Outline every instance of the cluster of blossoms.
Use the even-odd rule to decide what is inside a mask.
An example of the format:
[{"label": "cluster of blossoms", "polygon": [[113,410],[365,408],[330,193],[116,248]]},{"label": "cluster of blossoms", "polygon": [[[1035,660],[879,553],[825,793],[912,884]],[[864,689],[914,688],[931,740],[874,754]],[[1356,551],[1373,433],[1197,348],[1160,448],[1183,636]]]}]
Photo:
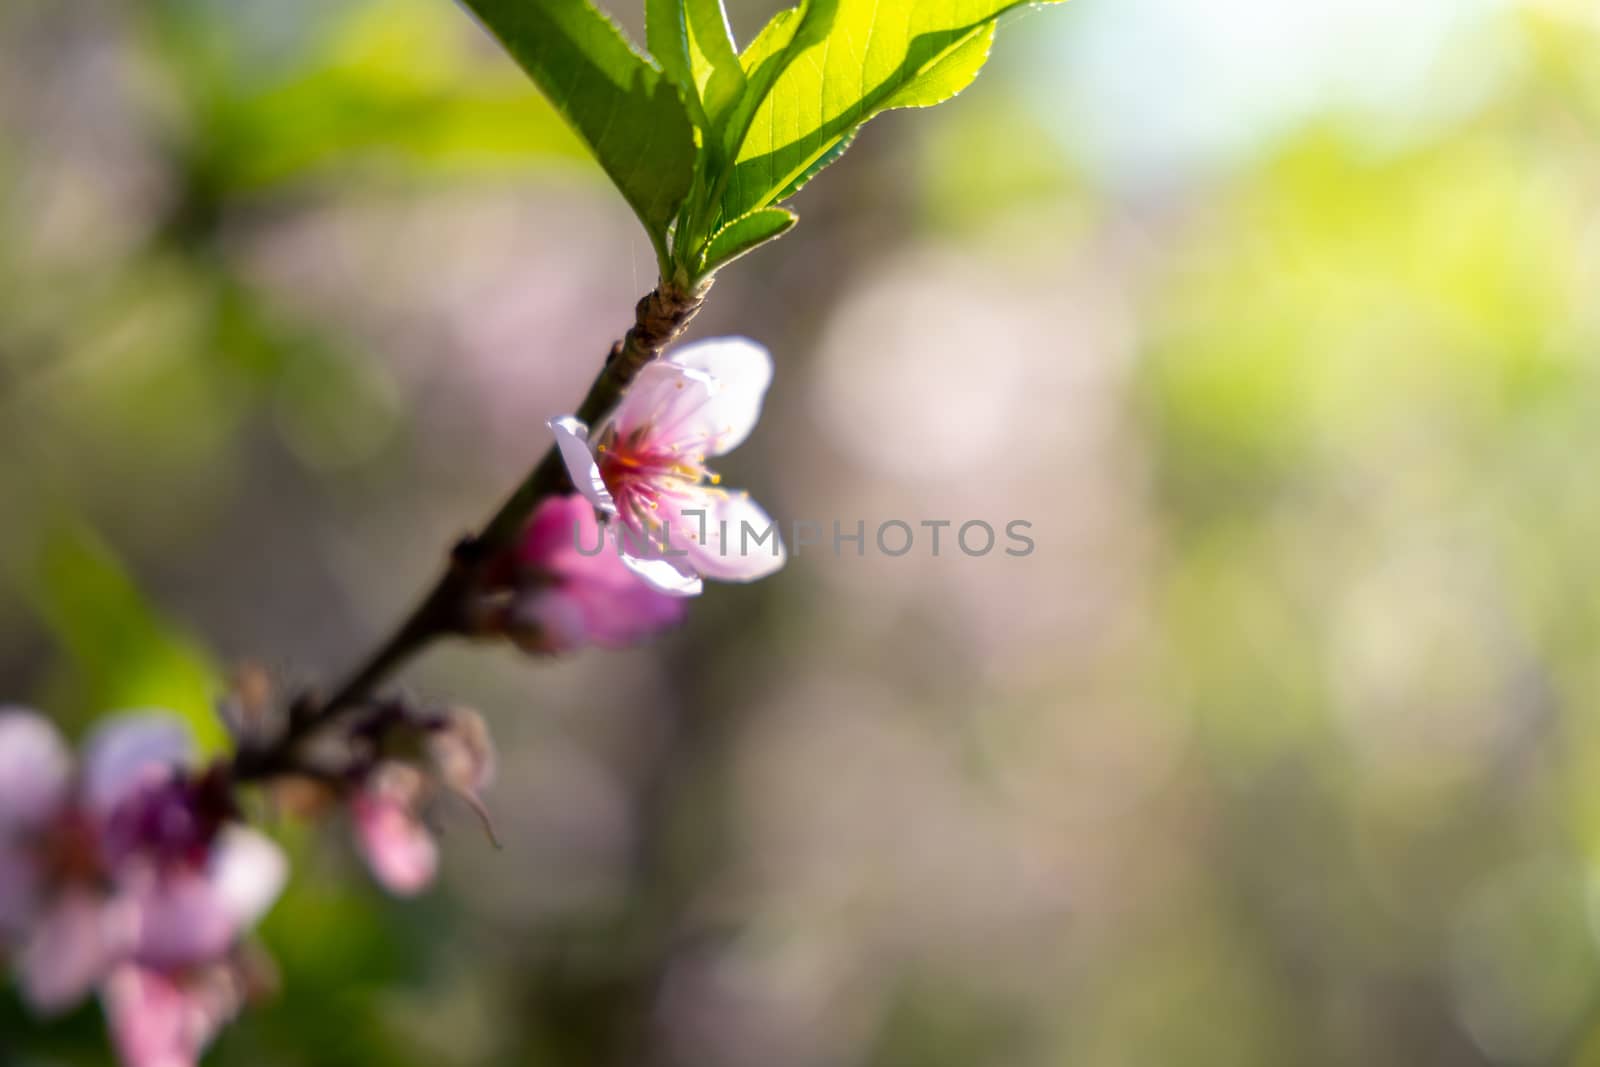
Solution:
[{"label": "cluster of blossoms", "polygon": [[[440,855],[427,821],[434,803],[447,793],[465,801],[494,836],[481,795],[494,778],[495,752],[484,720],[467,709],[426,710],[398,701],[358,701],[347,707],[294,703],[283,722],[260,675],[246,674],[223,715],[240,741],[239,757],[201,766],[181,720],[158,712],[109,717],[87,740],[78,761],[51,722],[31,711],[0,708],[0,960],[11,963],[23,1001],[39,1016],[58,1015],[97,992],[117,1051],[126,1067],[192,1067],[228,1019],[272,983],[271,961],[249,935],[285,886],[287,861],[273,841],[244,824],[236,790],[248,780],[265,784],[280,808],[307,814],[344,810],[358,850],[381,886],[398,895],[415,895],[434,882]],[[517,541],[484,569],[473,592],[473,632],[507,638],[530,653],[562,653],[588,646],[623,648],[680,621],[704,579],[750,582],[784,565],[782,541],[735,546],[726,530],[772,523],[746,495],[721,489],[705,462],[738,446],[754,429],[773,370],[766,350],[740,338],[699,343],[645,366],[616,409],[592,431],[571,416],[549,423],[576,492],[542,500]],[[273,760],[239,762],[267,751]]]},{"label": "cluster of blossoms", "polygon": [[727,533],[744,528],[774,529],[770,518],[744,493],[722,489],[706,460],[729,453],[747,438],[756,425],[774,371],[767,349],[744,338],[723,338],[691,344],[644,367],[616,409],[593,431],[571,415],[549,422],[576,494],[548,498],[536,509],[519,545],[502,566],[485,630],[506,635],[529,652],[558,653],[589,646],[624,648],[683,619],[686,599],[701,593],[704,579],[748,583],[783,567],[785,552],[777,533],[757,544]]},{"label": "cluster of blossoms", "polygon": [[[0,708],[0,959],[12,960],[20,993],[31,1011],[46,1018],[67,1011],[97,990],[116,1047],[126,1067],[182,1067],[194,1064],[221,1027],[250,999],[273,985],[270,959],[247,936],[278,896],[287,878],[287,859],[271,840],[242,822],[227,761],[197,768],[190,736],[178,718],[157,712],[110,716],[88,739],[78,762],[52,723],[33,711]],[[486,726],[476,713],[459,708],[433,714],[386,703],[369,709],[339,740],[339,769],[319,771],[313,762],[286,772],[276,791],[283,798],[299,797],[301,811],[326,810],[333,799],[347,808],[357,845],[380,884],[398,895],[414,895],[433,881],[438,851],[424,820],[428,805],[443,791],[455,792],[488,821],[478,794],[493,779],[494,753]]]},{"label": "cluster of blossoms", "polygon": [[170,1067],[194,1062],[220,1027],[261,984],[262,965],[242,939],[276,898],[286,878],[286,860],[271,840],[239,823],[226,783],[217,771],[194,771],[191,740],[178,720],[156,714],[111,718],[90,737],[78,765],[53,725],[33,712],[10,709],[0,712],[0,948],[14,959],[21,994],[41,1016],[64,1012],[97,989],[122,1061],[133,1067]]}]

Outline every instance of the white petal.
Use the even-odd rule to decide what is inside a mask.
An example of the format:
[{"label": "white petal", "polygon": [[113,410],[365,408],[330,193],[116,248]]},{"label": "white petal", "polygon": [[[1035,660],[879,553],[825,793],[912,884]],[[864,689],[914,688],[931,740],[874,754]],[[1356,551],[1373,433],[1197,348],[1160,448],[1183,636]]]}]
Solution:
[{"label": "white petal", "polygon": [[0,833],[36,828],[50,818],[64,800],[71,774],[71,754],[66,744],[52,724],[42,716],[20,708],[2,708],[0,712]]},{"label": "white petal", "polygon": [[616,510],[614,502],[601,477],[600,471],[588,442],[588,428],[579,420],[570,415],[550,420],[547,424],[554,435],[559,450],[573,484],[594,506],[609,514],[614,514]]},{"label": "white petal", "polygon": [[764,397],[772,382],[774,369],[769,351],[761,345],[742,336],[710,339],[683,346],[666,357],[668,362],[707,374],[718,383],[719,389],[713,401],[713,410],[707,413],[711,443],[705,451],[707,455],[720,455],[734,449],[748,437],[758,421]]},{"label": "white petal", "polygon": [[176,716],[166,712],[125,713],[108,720],[92,734],[87,744],[84,766],[85,797],[91,808],[102,814],[108,813],[124,800],[150,784],[166,780],[175,768],[187,766],[193,758],[192,740],[186,727]]},{"label": "white petal", "polygon": [[253,926],[271,907],[284,887],[288,873],[287,860],[277,844],[260,832],[241,826],[230,826],[222,831],[214,845],[209,872],[212,888],[241,929]]},{"label": "white petal", "polygon": [[671,532],[673,546],[689,551],[688,561],[698,573],[709,579],[731,582],[751,582],[772,574],[785,565],[786,553],[780,531],[766,512],[745,493],[710,490],[697,494],[698,500],[683,511],[703,511],[705,516],[682,514]]},{"label": "white petal", "polygon": [[735,372],[725,379],[701,368],[683,365],[674,357],[648,364],[640,372],[614,415],[613,422],[620,437],[642,434],[650,448],[698,456],[713,456],[725,453],[746,439],[759,419],[763,398],[772,372],[764,350],[744,342],[716,342],[720,346],[733,345],[732,349],[717,348],[714,364],[731,368]]},{"label": "white petal", "polygon": [[735,336],[703,340],[679,347],[666,357],[667,361],[685,367],[702,371],[720,380],[728,387],[763,395],[770,386],[773,376],[773,365],[769,351],[763,346],[748,338]]},{"label": "white petal", "polygon": [[623,551],[621,558],[626,567],[653,589],[667,595],[681,597],[691,597],[700,595],[703,589],[703,582],[696,572],[680,566],[677,561],[661,558],[641,558]]},{"label": "white petal", "polygon": [[35,1013],[54,1014],[72,1007],[100,980],[110,962],[104,910],[100,898],[83,891],[69,891],[59,897],[49,911],[41,916],[23,950],[20,961],[20,981],[24,998]]}]

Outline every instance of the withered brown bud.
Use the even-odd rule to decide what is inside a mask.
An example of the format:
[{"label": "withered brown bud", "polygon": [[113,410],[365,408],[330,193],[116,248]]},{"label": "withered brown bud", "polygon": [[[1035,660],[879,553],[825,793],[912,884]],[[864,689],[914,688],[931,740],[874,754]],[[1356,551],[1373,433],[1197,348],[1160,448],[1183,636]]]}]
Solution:
[{"label": "withered brown bud", "polygon": [[454,707],[445,712],[442,723],[429,734],[427,741],[428,754],[439,780],[448,788],[466,794],[475,794],[491,784],[496,770],[496,758],[492,740],[486,722],[478,712],[464,707]]},{"label": "withered brown bud", "polygon": [[496,755],[486,722],[477,711],[462,707],[454,707],[446,711],[427,739],[428,756],[438,783],[460,796],[478,816],[488,837],[497,848],[500,844],[489,813],[480,796],[481,791],[491,785],[496,769]]}]

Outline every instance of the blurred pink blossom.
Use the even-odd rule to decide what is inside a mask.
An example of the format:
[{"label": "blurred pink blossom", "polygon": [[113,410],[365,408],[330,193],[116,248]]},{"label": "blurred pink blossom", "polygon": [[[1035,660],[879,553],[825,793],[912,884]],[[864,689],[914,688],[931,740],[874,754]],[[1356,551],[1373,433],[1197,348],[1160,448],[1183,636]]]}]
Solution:
[{"label": "blurred pink blossom", "polygon": [[594,432],[573,416],[554,419],[550,425],[575,486],[596,508],[615,519],[625,533],[616,546],[626,564],[659,591],[680,596],[698,595],[704,579],[747,582],[764,577],[781,568],[785,559],[782,540],[770,517],[744,493],[715,488],[719,478],[705,467],[706,458],[726,454],[745,440],[755,427],[774,371],[768,350],[745,338],[724,338],[698,342],[644,366],[617,408]]},{"label": "blurred pink blossom", "polygon": [[235,1016],[244,1000],[245,986],[230,963],[219,963],[172,974],[125,963],[115,967],[101,987],[101,999],[114,1045],[125,1067],[192,1067],[223,1026]]},{"label": "blurred pink blossom", "polygon": [[454,707],[431,721],[404,724],[421,743],[418,759],[382,758],[375,763],[349,797],[350,814],[358,847],[375,878],[385,889],[399,896],[414,896],[431,885],[437,874],[439,852],[434,836],[422,817],[424,809],[441,789],[456,793],[489,827],[489,817],[479,794],[494,780],[495,752],[485,722],[475,711]]},{"label": "blurred pink blossom", "polygon": [[358,846],[374,876],[385,889],[401,897],[420,893],[433,882],[438,866],[438,849],[432,834],[421,820],[420,813],[426,787],[423,773],[411,765],[387,760],[376,767],[350,798],[350,810]]},{"label": "blurred pink blossom", "polygon": [[[119,716],[108,720],[89,738],[81,765],[75,768],[67,746],[53,726],[37,713],[11,708],[0,712],[0,943],[14,950],[22,996],[35,1013],[55,1014],[75,1005],[98,984],[111,1002],[120,998],[102,983],[127,970],[176,973],[221,960],[274,901],[286,877],[286,861],[272,841],[234,821],[226,784],[217,775],[188,773],[193,748],[180,721],[160,713]],[[128,1060],[137,1066],[185,1060]]]},{"label": "blurred pink blossom", "polygon": [[637,577],[604,540],[605,535],[595,516],[593,505],[581,495],[547,498],[536,511],[516,554],[523,587],[511,606],[508,629],[527,650],[541,652],[570,652],[591,644],[606,648],[624,648],[682,620],[686,610],[683,600],[660,592]]}]

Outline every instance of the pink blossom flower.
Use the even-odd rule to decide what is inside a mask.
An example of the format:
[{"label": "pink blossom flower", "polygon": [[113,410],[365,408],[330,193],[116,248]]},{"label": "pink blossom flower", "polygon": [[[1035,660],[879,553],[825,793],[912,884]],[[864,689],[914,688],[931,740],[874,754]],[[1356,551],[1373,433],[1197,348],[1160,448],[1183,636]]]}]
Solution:
[{"label": "pink blossom flower", "polygon": [[64,1011],[123,964],[166,970],[203,964],[224,955],[277,897],[287,870],[281,852],[267,838],[232,821],[226,786],[217,776],[185,773],[192,754],[189,737],[178,720],[158,713],[111,718],[89,738],[82,765],[75,770],[66,745],[48,721],[34,713],[9,708],[0,712],[0,942],[14,947],[23,997],[37,1013]]},{"label": "pink blossom flower", "polygon": [[101,1001],[115,1048],[124,1067],[193,1067],[220,1030],[237,1014],[244,1000],[245,986],[232,963],[223,962],[179,972],[163,972],[125,963],[114,968],[101,987]]},{"label": "pink blossom flower", "polygon": [[715,488],[719,480],[705,465],[708,458],[726,454],[746,439],[757,423],[774,368],[765,348],[739,337],[690,344],[644,367],[614,411],[593,431],[571,415],[550,422],[568,472],[581,494],[625,531],[617,546],[625,563],[658,590],[681,597],[699,594],[703,579],[749,582],[775,572],[785,562],[781,538],[768,515],[745,494]]},{"label": "pink blossom flower", "polygon": [[683,600],[660,592],[637,577],[613,550],[608,548],[592,504],[579,495],[548,498],[536,511],[516,553],[521,589],[511,605],[507,629],[530,652],[568,652],[592,644],[608,648],[625,648],[654,632],[680,622],[686,610]]},{"label": "pink blossom flower", "polygon": [[488,828],[489,819],[479,795],[494,780],[495,754],[486,725],[477,713],[465,708],[451,708],[435,720],[406,727],[420,732],[421,758],[413,763],[394,758],[379,759],[350,797],[350,811],[357,844],[375,878],[385,889],[398,896],[414,896],[429,887],[436,877],[439,858],[437,842],[423,819],[424,808],[441,789],[452,791],[468,803]]},{"label": "pink blossom flower", "polygon": [[432,834],[419,817],[425,786],[424,775],[415,767],[395,761],[386,761],[379,764],[350,798],[350,809],[358,845],[372,873],[383,887],[400,897],[416,895],[432,884],[438,867],[438,849]]}]

